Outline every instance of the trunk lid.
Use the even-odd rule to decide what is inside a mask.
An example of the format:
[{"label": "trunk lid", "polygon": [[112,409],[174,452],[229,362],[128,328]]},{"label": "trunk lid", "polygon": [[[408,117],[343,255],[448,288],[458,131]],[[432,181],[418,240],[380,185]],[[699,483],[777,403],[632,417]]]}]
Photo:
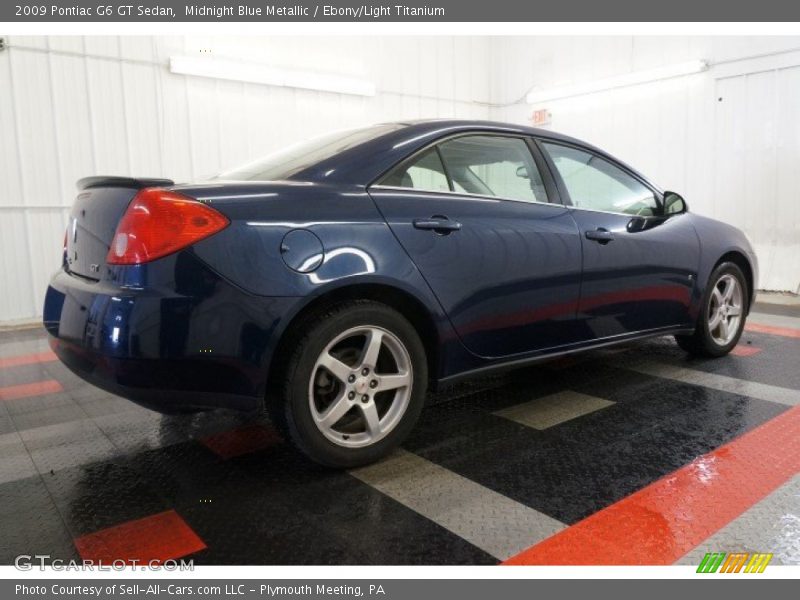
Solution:
[{"label": "trunk lid", "polygon": [[161,187],[173,185],[172,181],[164,179],[139,179],[116,177],[89,177],[78,181],[79,193],[70,212],[66,238],[66,258],[68,271],[85,278],[99,280],[104,267],[111,242],[118,224],[138,190],[145,187]]}]

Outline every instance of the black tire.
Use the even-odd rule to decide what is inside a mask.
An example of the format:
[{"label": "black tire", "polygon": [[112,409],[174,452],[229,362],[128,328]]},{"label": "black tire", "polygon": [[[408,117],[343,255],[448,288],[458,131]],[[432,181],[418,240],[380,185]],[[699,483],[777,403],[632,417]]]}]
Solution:
[{"label": "black tire", "polygon": [[[278,366],[281,372],[274,373],[274,385],[267,404],[270,415],[275,424],[295,447],[316,463],[332,468],[351,468],[375,462],[388,454],[404,440],[415,425],[423,406],[428,383],[427,362],[424,346],[415,328],[398,312],[383,303],[367,300],[356,300],[337,303],[313,312],[291,333],[288,342],[283,346],[289,354]],[[391,333],[402,343],[409,356],[413,376],[405,411],[388,434],[368,446],[355,448],[338,445],[325,436],[315,422],[310,403],[309,387],[317,360],[333,339],[354,327],[378,327]]]},{"label": "black tire", "polygon": [[[747,285],[747,281],[740,267],[733,262],[723,262],[711,274],[702,302],[702,308],[696,324],[695,331],[689,335],[675,335],[676,342],[683,350],[692,355],[716,358],[727,355],[738,343],[742,333],[749,308],[750,291]],[[715,288],[721,279],[727,275],[731,275],[737,280],[743,292],[742,297],[741,317],[737,326],[737,330],[730,341],[725,344],[718,343],[713,337],[709,327],[712,297]]]}]

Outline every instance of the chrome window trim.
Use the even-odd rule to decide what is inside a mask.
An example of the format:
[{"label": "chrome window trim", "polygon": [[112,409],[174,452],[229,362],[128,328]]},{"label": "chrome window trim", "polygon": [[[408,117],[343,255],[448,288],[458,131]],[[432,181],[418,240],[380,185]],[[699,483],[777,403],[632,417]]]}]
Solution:
[{"label": "chrome window trim", "polygon": [[[578,210],[582,211],[621,216],[625,216],[631,218],[652,219],[657,218],[666,219],[671,218],[664,215],[640,215],[629,213],[617,212],[594,209],[574,206],[573,204],[565,207],[574,210]],[[677,213],[671,216],[677,216],[684,213]]]},{"label": "chrome window trim", "polygon": [[[377,183],[393,171],[433,147],[437,149],[440,144],[462,137],[482,136],[487,137],[515,138],[523,141],[537,170],[544,181],[544,176],[528,143],[535,138],[532,134],[475,129],[475,130],[456,132],[431,141],[405,158],[399,161],[384,171],[366,186],[367,190],[374,188],[385,189],[414,190],[416,188],[403,188],[395,186],[387,186]],[[531,201],[520,200],[498,196],[486,196],[477,194],[449,191],[450,194],[471,196],[492,199],[500,199],[532,204],[554,204],[564,207],[564,203],[551,201],[543,202],[537,200]],[[415,191],[428,191],[432,193],[446,193],[418,189]],[[439,154],[446,172],[447,166]]]},{"label": "chrome window trim", "polygon": [[[487,200],[516,202],[522,204],[533,204],[545,206],[553,206],[568,210],[577,210],[604,214],[608,214],[633,218],[651,219],[658,218],[667,219],[672,217],[658,215],[638,215],[630,213],[615,212],[579,207],[554,202],[528,201],[500,196],[492,196],[476,194],[465,192],[427,190],[416,188],[408,188],[397,186],[388,186],[377,184],[370,187],[369,189],[395,191],[428,195],[447,195]],[[673,217],[687,213],[676,213]]]},{"label": "chrome window trim", "polygon": [[[591,148],[572,142],[537,136],[533,136],[543,146],[542,152],[546,154],[547,159],[552,166],[551,171],[554,167],[565,188],[567,187],[549,152],[544,146],[551,144],[574,149],[594,156],[613,166],[637,181],[652,193],[658,207],[663,209],[663,193],[653,184],[627,166],[619,162],[613,157],[602,152],[600,153]],[[569,203],[569,207],[574,209],[607,214],[647,218],[639,215],[579,207],[574,204],[568,189],[565,189]],[[653,215],[651,217],[657,217],[662,215]]]},{"label": "chrome window trim", "polygon": [[[556,206],[564,209],[575,210],[635,218],[651,219],[656,218],[671,218],[664,215],[637,215],[629,213],[607,211],[575,206],[571,201],[567,204],[562,201],[552,201],[543,202],[536,200],[529,201],[501,196],[490,196],[466,192],[425,190],[416,188],[408,188],[397,186],[391,186],[375,183],[403,164],[413,159],[431,148],[438,148],[439,144],[461,137],[470,136],[478,136],[516,138],[528,142],[551,143],[573,148],[596,156],[601,159],[606,161],[630,176],[652,192],[658,204],[663,202],[662,193],[652,184],[637,173],[616,161],[613,157],[603,154],[599,154],[592,149],[570,141],[566,141],[541,135],[512,132],[502,132],[476,129],[476,130],[457,132],[431,141],[405,158],[399,161],[379,175],[372,183],[367,186],[367,192],[371,189],[417,193],[422,194],[446,195],[487,200],[507,201],[525,204],[532,204],[548,206]],[[528,148],[537,170],[540,170],[532,151]],[[445,171],[446,166],[441,158]],[[548,154],[546,159],[552,160]]]},{"label": "chrome window trim", "polygon": [[397,191],[430,195],[451,195],[451,196],[472,198],[484,200],[503,201],[508,201],[523,204],[533,204],[545,206],[554,206],[563,209],[571,208],[560,203],[552,202],[544,202],[536,200],[529,201],[501,196],[495,196],[476,194],[467,192],[426,190],[417,188],[409,188],[397,186],[389,186],[378,184],[374,184],[368,189]]}]

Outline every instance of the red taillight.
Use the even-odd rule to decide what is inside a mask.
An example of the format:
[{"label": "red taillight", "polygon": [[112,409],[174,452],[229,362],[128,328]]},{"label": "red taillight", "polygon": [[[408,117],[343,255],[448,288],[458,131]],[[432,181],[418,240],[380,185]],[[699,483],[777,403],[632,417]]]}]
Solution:
[{"label": "red taillight", "polygon": [[228,219],[213,209],[193,199],[178,193],[157,188],[144,188],[135,196],[118,225],[107,256],[107,264],[127,265],[144,263],[168,255],[197,242],[225,228],[229,223]]}]

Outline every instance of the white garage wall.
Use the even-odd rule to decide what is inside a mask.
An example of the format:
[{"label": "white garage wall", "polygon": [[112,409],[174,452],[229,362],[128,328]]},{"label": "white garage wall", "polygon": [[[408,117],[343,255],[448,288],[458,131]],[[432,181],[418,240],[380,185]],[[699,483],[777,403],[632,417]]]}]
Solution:
[{"label": "white garage wall", "polygon": [[[39,316],[49,275],[58,267],[69,205],[75,196],[75,180],[91,174],[162,176],[181,181],[203,178],[287,144],[337,129],[399,119],[431,117],[488,118],[489,39],[458,37],[199,37],[15,37],[8,39],[9,49],[0,53],[0,89],[6,91],[0,104],[0,323],[28,320]],[[262,62],[275,66],[327,72],[367,79],[377,83],[378,94],[370,98],[171,75],[167,67],[169,55],[197,53],[210,50],[214,56]]]},{"label": "white garage wall", "polygon": [[[492,43],[491,76],[492,101],[500,105],[490,111],[493,119],[529,124],[533,109],[544,108],[552,113],[552,122],[546,127],[590,141],[638,168],[661,186],[684,194],[692,211],[728,222],[744,229],[759,256],[761,289],[800,292],[800,107],[800,37],[675,37],[601,37],[497,38]],[[694,60],[709,60],[712,68],[699,74],[532,106],[517,101],[533,86],[545,88]]]},{"label": "white garage wall", "polygon": [[[593,79],[701,58],[713,63],[706,73],[549,103],[553,129],[589,140],[636,166],[664,187],[684,193],[692,210],[742,226],[755,245],[761,262],[760,288],[800,291],[800,144],[800,37],[543,37],[539,38],[401,37],[27,37],[14,37],[0,57],[0,89],[7,91],[0,103],[0,324],[30,319],[39,316],[49,274],[58,266],[67,212],[75,194],[74,181],[90,174],[164,176],[180,181],[202,178],[280,146],[334,129],[396,119],[441,117],[482,118],[528,123],[533,107],[519,101],[529,89]],[[167,71],[169,55],[194,54],[202,49],[218,56],[365,78],[377,83],[378,95],[369,98],[176,76]]]}]

